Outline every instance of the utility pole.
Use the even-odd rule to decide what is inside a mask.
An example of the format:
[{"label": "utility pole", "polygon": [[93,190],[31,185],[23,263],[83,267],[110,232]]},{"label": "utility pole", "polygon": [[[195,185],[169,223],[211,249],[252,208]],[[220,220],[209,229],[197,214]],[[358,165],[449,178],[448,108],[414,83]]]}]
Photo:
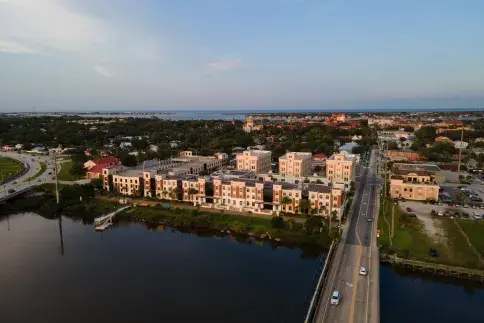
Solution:
[{"label": "utility pole", "polygon": [[464,130],[464,125],[462,125],[461,137],[459,151],[458,169],[458,178],[460,178],[461,161],[462,151],[463,142]]},{"label": "utility pole", "polygon": [[386,141],[386,146],[385,155],[384,174],[384,201],[386,200],[387,194],[387,160],[388,145],[388,141]]},{"label": "utility pole", "polygon": [[60,201],[59,194],[58,184],[58,180],[57,163],[56,154],[54,151],[54,168],[55,178],[56,196],[56,201],[58,205]]}]

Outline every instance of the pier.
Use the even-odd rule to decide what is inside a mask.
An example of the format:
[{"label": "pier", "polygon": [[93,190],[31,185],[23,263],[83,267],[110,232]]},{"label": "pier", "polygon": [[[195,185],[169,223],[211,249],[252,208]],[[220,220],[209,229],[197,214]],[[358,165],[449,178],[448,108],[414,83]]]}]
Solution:
[{"label": "pier", "polygon": [[132,206],[130,205],[123,207],[108,214],[99,217],[94,219],[94,222],[96,226],[95,229],[97,231],[103,231],[112,225],[112,220],[114,216],[126,210]]}]

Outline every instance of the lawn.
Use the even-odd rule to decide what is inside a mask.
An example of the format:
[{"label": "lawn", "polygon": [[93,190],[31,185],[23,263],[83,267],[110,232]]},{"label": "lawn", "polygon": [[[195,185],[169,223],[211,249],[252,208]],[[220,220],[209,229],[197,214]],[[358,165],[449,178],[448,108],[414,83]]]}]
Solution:
[{"label": "lawn", "polygon": [[484,258],[484,221],[467,220],[461,219],[457,221],[464,232],[465,232],[472,244],[480,253]]},{"label": "lawn", "polygon": [[24,168],[25,168],[23,163],[17,160],[11,158],[5,157],[0,157],[0,180],[3,181],[7,180],[15,176],[24,170]]},{"label": "lawn", "polygon": [[81,179],[81,177],[74,175],[73,175],[69,172],[74,164],[73,160],[68,162],[64,162],[60,164],[60,171],[58,175],[58,179],[64,181],[75,181]]},{"label": "lawn", "polygon": [[[438,226],[443,234],[441,237],[434,238],[429,236],[425,231],[424,225],[419,219],[415,218],[407,217],[403,211],[395,204],[394,222],[395,232],[391,245],[390,242],[388,225],[384,220],[384,215],[391,227],[392,209],[393,205],[390,201],[386,207],[386,213],[380,215],[379,222],[379,228],[384,230],[380,234],[379,242],[384,252],[394,252],[401,256],[429,262],[437,262],[443,264],[456,266],[476,268],[479,266],[478,259],[467,244],[465,239],[451,219],[436,219]],[[435,248],[440,254],[438,258],[434,258],[429,255],[429,248]]]},{"label": "lawn", "polygon": [[43,174],[45,172],[46,168],[46,164],[44,162],[40,162],[40,168],[38,172],[32,176],[27,179],[22,182],[25,182],[32,181]]}]

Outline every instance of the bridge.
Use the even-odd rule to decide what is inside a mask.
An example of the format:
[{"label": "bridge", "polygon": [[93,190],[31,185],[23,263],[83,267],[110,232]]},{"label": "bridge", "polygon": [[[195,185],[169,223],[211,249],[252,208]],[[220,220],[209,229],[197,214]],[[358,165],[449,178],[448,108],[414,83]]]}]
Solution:
[{"label": "bridge", "polygon": [[94,222],[97,226],[95,228],[96,231],[103,231],[112,225],[112,220],[116,214],[118,214],[122,212],[131,207],[131,205],[129,205],[123,207],[108,214],[99,217],[94,219]]},{"label": "bridge", "polygon": [[25,188],[20,190],[9,194],[7,194],[6,190],[4,196],[0,197],[0,204],[2,204],[9,200],[13,198],[24,194],[30,191],[30,188]]},{"label": "bridge", "polygon": [[[306,322],[353,322],[375,323],[379,322],[379,254],[375,237],[378,219],[380,182],[377,178],[375,173],[376,151],[372,150],[369,167],[360,169],[360,176],[357,180],[357,188],[341,241],[327,257],[325,267],[319,280],[325,282],[319,284],[315,292],[315,300],[313,306],[309,310]],[[336,290],[340,292],[341,298],[338,306],[330,304],[331,294]],[[368,271],[366,276],[358,275],[362,265]]]}]

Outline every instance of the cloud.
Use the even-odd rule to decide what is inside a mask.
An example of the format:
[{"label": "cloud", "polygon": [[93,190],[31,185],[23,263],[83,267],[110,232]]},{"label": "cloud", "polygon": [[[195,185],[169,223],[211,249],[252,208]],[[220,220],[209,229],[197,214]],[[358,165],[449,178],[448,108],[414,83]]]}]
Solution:
[{"label": "cloud", "polygon": [[109,78],[113,77],[113,75],[111,71],[105,66],[101,65],[96,65],[92,67],[97,73],[105,77]]},{"label": "cloud", "polygon": [[0,52],[8,53],[13,54],[25,54],[40,53],[35,50],[26,46],[20,44],[16,42],[6,41],[4,41],[0,40]]},{"label": "cloud", "polygon": [[[102,20],[93,15],[79,11],[75,5],[81,4],[83,0],[72,0],[68,2],[61,0],[0,0],[0,51],[12,54],[38,54],[70,60],[83,65],[87,68],[92,68],[101,75],[108,77],[113,76],[112,69],[121,69],[130,64],[137,66],[140,62],[155,61],[160,55],[161,50],[158,39],[144,30],[133,28],[129,23],[117,24],[113,21]],[[108,63],[110,67],[109,71],[101,62]]]},{"label": "cloud", "polygon": [[237,58],[225,58],[219,60],[213,61],[208,63],[208,67],[214,70],[223,71],[236,69],[242,66],[243,62],[241,59]]}]

